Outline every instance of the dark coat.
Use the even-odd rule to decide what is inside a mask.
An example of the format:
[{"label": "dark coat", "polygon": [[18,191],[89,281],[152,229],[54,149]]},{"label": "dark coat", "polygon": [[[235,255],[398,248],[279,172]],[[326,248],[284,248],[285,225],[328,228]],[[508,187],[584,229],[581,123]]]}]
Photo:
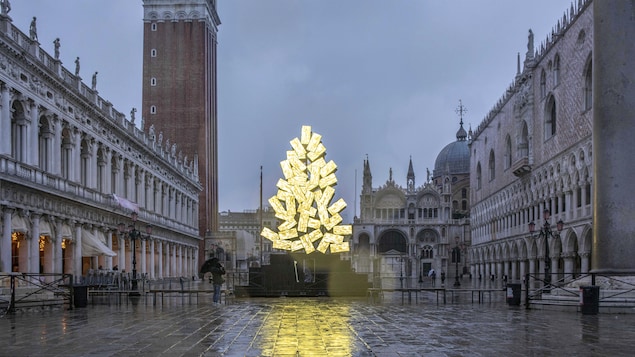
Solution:
[{"label": "dark coat", "polygon": [[226,273],[224,268],[220,262],[216,262],[211,268],[210,271],[212,274],[212,279],[214,284],[219,284],[217,285],[223,284],[225,280],[224,281],[223,275],[227,274]]}]

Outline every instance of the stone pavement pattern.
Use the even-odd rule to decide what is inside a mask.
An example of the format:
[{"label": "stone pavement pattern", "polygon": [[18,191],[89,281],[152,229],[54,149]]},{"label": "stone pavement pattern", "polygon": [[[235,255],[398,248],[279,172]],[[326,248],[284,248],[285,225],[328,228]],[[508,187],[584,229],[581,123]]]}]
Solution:
[{"label": "stone pavement pattern", "polygon": [[439,304],[430,297],[416,304],[402,304],[401,299],[393,296],[380,304],[371,304],[362,299],[326,298],[294,298],[238,299],[231,305],[214,306],[209,299],[201,298],[198,304],[189,304],[187,299],[169,298],[153,307],[151,298],[140,300],[136,305],[127,301],[121,304],[89,304],[88,308],[21,313],[0,317],[0,356],[289,356],[580,356],[632,356],[635,337],[635,314],[615,314],[583,315],[578,313],[541,310],[526,310],[521,307],[509,307],[502,301],[480,304],[466,302]]}]

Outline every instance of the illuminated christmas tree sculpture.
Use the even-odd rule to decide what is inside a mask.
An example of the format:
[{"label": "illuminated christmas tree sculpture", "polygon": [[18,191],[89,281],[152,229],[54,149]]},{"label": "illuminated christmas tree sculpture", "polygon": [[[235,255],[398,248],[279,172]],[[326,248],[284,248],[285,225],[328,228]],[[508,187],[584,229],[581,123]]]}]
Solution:
[{"label": "illuminated christmas tree sculpture", "polygon": [[265,227],[260,234],[273,242],[273,248],[291,251],[298,251],[303,249],[307,254],[315,251],[336,253],[349,251],[349,242],[343,239],[352,234],[352,225],[341,225],[342,219],[339,213],[347,206],[342,198],[331,204],[335,191],[334,187],[337,183],[336,172],[337,166],[332,160],[327,163],[324,158],[326,154],[326,149],[321,141],[322,136],[312,131],[310,126],[303,126],[300,139],[294,138],[290,143],[293,150],[287,152],[287,159],[280,163],[284,177],[277,182],[278,193],[267,201],[275,211],[275,216],[284,222],[279,225],[277,233]]}]

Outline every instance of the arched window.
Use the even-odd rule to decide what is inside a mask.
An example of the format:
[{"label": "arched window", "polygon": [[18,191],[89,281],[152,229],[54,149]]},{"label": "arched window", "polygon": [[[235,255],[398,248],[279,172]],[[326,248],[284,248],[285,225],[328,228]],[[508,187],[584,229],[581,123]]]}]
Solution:
[{"label": "arched window", "polygon": [[494,151],[492,150],[490,151],[489,160],[489,175],[490,175],[489,179],[490,181],[494,180],[496,175],[495,166],[495,158]]},{"label": "arched window", "polygon": [[384,253],[392,250],[403,253],[407,253],[407,243],[405,238],[400,232],[396,231],[388,231],[380,238],[378,248],[378,253]]},{"label": "arched window", "polygon": [[370,251],[370,239],[368,235],[369,234],[364,233],[360,234],[359,239],[358,249],[357,251],[359,254],[368,255]]},{"label": "arched window", "polygon": [[517,147],[519,158],[524,158],[528,157],[529,149],[529,140],[527,123],[523,121],[522,125],[522,129],[521,133],[520,140],[518,143],[518,147]]},{"label": "arched window", "polygon": [[555,97],[554,99],[553,95],[549,97],[545,110],[545,119],[544,126],[545,140],[550,138],[556,134],[556,127],[557,115]]},{"label": "arched window", "polygon": [[150,113],[152,114],[156,114],[157,111],[156,106],[152,105],[150,108]]},{"label": "arched window", "polygon": [[421,258],[424,259],[433,259],[434,257],[433,250],[432,246],[427,245],[423,247],[423,248],[421,251]]},{"label": "arched window", "polygon": [[151,25],[151,31],[157,31],[157,23],[153,22]]},{"label": "arched window", "polygon": [[512,164],[512,152],[511,139],[509,135],[507,135],[505,142],[505,148],[504,165],[504,169],[508,169],[511,168]]},{"label": "arched window", "polygon": [[560,84],[560,58],[558,54],[554,57],[553,72],[554,78],[553,76],[554,83],[554,87]]},{"label": "arched window", "polygon": [[151,86],[156,86],[157,82],[156,78],[154,77],[152,77],[151,80]]},{"label": "arched window", "polygon": [[26,154],[25,150],[27,146],[27,123],[26,118],[22,104],[15,101],[11,109],[13,113],[11,117],[11,156],[17,161],[26,161]]},{"label": "arched window", "polygon": [[151,49],[151,57],[157,57],[157,50],[155,49]]},{"label": "arched window", "polygon": [[588,110],[592,108],[592,61],[593,60],[589,59],[584,74],[584,110]]},{"label": "arched window", "polygon": [[482,184],[481,179],[482,181],[481,171],[481,167],[480,163],[477,164],[476,175],[476,190],[481,189]]},{"label": "arched window", "polygon": [[544,69],[541,70],[540,81],[540,99],[543,99],[546,95],[546,74]]}]

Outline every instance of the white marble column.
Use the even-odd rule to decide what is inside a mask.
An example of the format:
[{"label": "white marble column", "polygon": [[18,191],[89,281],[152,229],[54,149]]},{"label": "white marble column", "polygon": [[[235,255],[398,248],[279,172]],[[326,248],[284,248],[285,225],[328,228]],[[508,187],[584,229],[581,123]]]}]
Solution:
[{"label": "white marble column", "polygon": [[123,236],[123,234],[119,233],[117,235],[119,251],[118,254],[118,270],[121,271],[125,269],[126,269],[126,261],[125,240]]},{"label": "white marble column", "polygon": [[30,124],[28,128],[27,138],[28,154],[26,161],[31,165],[38,166],[39,146],[39,107],[36,103],[31,101],[30,104]]},{"label": "white marble column", "polygon": [[567,282],[571,281],[573,278],[574,260],[575,254],[571,252],[570,252],[563,254],[564,264],[564,281]]},{"label": "white marble column", "polygon": [[533,277],[530,277],[530,281],[525,283],[527,283],[529,287],[529,288],[534,289],[538,286],[536,284],[536,280],[534,277],[536,273],[536,258],[534,257],[530,257],[529,260],[529,271],[528,273]]},{"label": "white marble column", "polygon": [[177,269],[178,265],[177,258],[177,248],[176,244],[173,244],[171,250],[172,256],[172,260],[170,265],[171,275],[172,277],[176,277],[180,275]]},{"label": "white marble column", "polygon": [[163,241],[157,241],[158,245],[158,278],[160,279],[164,278],[163,267],[163,261],[164,263],[163,256],[163,245],[164,245]]},{"label": "white marble column", "polygon": [[183,266],[184,262],[183,255],[183,247],[184,246],[180,245],[178,247],[178,259],[177,263],[178,267],[177,275],[182,277],[183,275]]},{"label": "white marble column", "polygon": [[149,261],[150,259],[149,266],[149,278],[151,279],[155,279],[156,275],[155,262],[155,240],[156,239],[152,238],[149,240],[150,244],[150,252]]},{"label": "white marble column", "polygon": [[28,258],[29,266],[28,273],[40,273],[40,265],[39,242],[40,229],[39,225],[40,219],[40,215],[32,212],[31,217],[31,222],[32,224],[31,229],[30,236],[28,240],[29,252]]},{"label": "white marble column", "polygon": [[588,252],[581,252],[583,253],[579,253],[581,258],[581,273],[584,274],[589,273],[590,261],[589,263],[590,255],[592,255]]},{"label": "white marble column", "polygon": [[[106,232],[106,244],[108,248],[112,250],[113,246],[112,241],[113,243],[113,230],[109,228]],[[107,256],[106,258],[105,256],[105,264],[104,269],[109,270],[111,270],[113,266],[113,257],[111,257]]]},{"label": "white marble column", "polygon": [[[0,154],[11,155],[11,119],[10,96],[11,96],[9,88],[6,84],[1,84],[0,87],[0,133]],[[9,268],[8,272],[12,271]],[[11,264],[9,263],[11,269]]]},{"label": "white marble column", "polygon": [[[9,208],[5,208],[2,210],[3,216],[3,223],[2,238],[0,242],[0,272],[11,272],[12,270],[11,254],[12,242],[11,238],[12,232],[12,216],[15,209]],[[4,91],[2,95],[5,95]]]},{"label": "white marble column", "polygon": [[143,274],[147,273],[147,261],[146,257],[147,257],[146,243],[146,239],[142,239],[140,240],[141,244],[140,250],[141,248],[140,257],[140,263],[141,269],[140,273]]},{"label": "white marble column", "polygon": [[73,243],[73,269],[72,273],[74,276],[76,282],[81,280],[79,280],[82,275],[82,228],[80,223],[75,223],[75,235]]},{"label": "white marble column", "polygon": [[55,228],[54,251],[54,273],[64,273],[63,268],[63,258],[62,241],[63,239],[62,234],[62,230],[63,222],[59,219],[56,218],[51,222],[54,223]]},{"label": "white marble column", "polygon": [[52,116],[50,123],[53,134],[51,146],[52,147],[51,154],[51,166],[49,167],[49,171],[54,174],[61,175],[61,164],[62,152],[61,141],[62,125],[60,121],[56,116]]}]

